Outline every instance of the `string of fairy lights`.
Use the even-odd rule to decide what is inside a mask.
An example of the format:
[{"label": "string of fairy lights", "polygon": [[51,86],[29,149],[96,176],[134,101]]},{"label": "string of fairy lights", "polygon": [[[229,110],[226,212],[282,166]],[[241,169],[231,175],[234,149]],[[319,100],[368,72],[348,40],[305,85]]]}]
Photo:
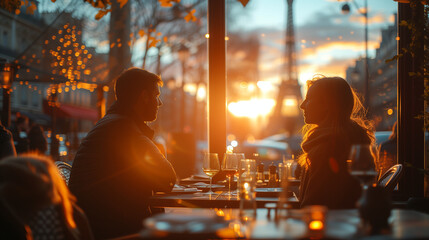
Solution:
[{"label": "string of fairy lights", "polygon": [[[31,48],[36,48],[36,50],[30,51],[14,61],[17,70],[21,69],[21,74],[18,71],[15,76],[15,82],[19,82],[20,87],[25,86],[41,95],[46,91],[46,95],[48,100],[57,98],[58,93],[68,92],[83,89],[93,92],[98,86],[97,79],[104,79],[96,76],[100,72],[106,72],[106,66],[102,64],[97,65],[91,64],[91,69],[88,68],[93,55],[82,42],[82,31],[75,25],[67,23],[60,27],[51,35],[42,39],[42,41],[32,45]],[[154,29],[149,29],[147,34],[144,30],[138,30],[138,36],[142,37],[147,35],[148,43],[146,47],[150,48],[155,46],[162,41],[167,43],[168,39],[166,36],[162,37],[162,33],[158,32]],[[196,10],[191,10],[184,18],[187,22],[196,20],[194,14]],[[110,48],[119,47],[123,45],[122,41],[119,37],[116,42],[110,44]],[[51,83],[48,88],[39,89],[36,83]],[[132,32],[130,36],[131,40],[128,43],[129,46],[135,42],[137,37]],[[107,92],[110,87],[103,85],[103,91]],[[15,91],[17,87],[15,85],[10,91]],[[25,74],[25,80],[20,76]],[[35,65],[37,67],[30,67]]]},{"label": "string of fairy lights", "polygon": [[[42,41],[42,47],[26,54],[19,59],[15,60],[16,69],[25,69],[25,74],[29,74],[34,73],[30,76],[36,82],[41,79],[40,75],[45,75],[49,75],[50,82],[52,82],[46,90],[47,100],[52,99],[52,95],[57,95],[57,93],[68,92],[83,89],[93,92],[98,86],[96,83],[97,79],[92,73],[88,66],[89,63],[94,56],[81,41],[82,31],[70,23],[66,23],[47,38]],[[19,85],[26,86],[31,90],[36,92],[41,95],[42,91],[37,85],[32,82],[21,80],[20,74],[16,73],[15,78]],[[36,64],[37,65],[43,64],[41,68],[33,67],[29,67]],[[40,74],[40,70],[47,67],[50,69],[45,71]],[[108,91],[108,87],[103,87],[103,91]],[[16,85],[10,90],[12,91],[16,90]],[[48,101],[52,104],[59,104],[54,102]]]}]

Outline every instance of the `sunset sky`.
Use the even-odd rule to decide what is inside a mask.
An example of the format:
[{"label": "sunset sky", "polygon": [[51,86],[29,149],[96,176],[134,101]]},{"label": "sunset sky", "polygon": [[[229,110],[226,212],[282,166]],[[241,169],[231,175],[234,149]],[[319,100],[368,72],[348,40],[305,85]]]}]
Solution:
[{"label": "sunset sky", "polygon": [[[349,2],[351,10],[349,14],[341,14],[341,7],[344,3],[337,0],[294,0],[294,14],[296,45],[298,60],[299,81],[303,83],[317,73],[330,76],[335,75],[345,77],[345,69],[354,64],[354,60],[364,55],[364,19],[353,3]],[[236,20],[228,25],[228,32],[240,32],[244,34],[254,33],[259,36],[261,44],[259,66],[260,80],[277,84],[280,80],[279,76],[282,65],[286,20],[286,0],[251,0],[247,6],[234,12]],[[397,3],[392,0],[368,0],[369,30],[369,57],[376,55],[374,49],[378,47],[381,40],[381,30],[393,24],[397,7]],[[364,0],[355,0],[362,9],[364,5]]]}]

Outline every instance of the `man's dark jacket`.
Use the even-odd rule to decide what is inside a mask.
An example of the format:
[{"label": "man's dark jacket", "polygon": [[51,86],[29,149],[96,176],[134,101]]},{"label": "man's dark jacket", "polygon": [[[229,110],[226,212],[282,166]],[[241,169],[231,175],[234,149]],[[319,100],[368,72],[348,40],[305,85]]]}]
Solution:
[{"label": "man's dark jacket", "polygon": [[135,233],[142,229],[142,220],[151,215],[148,199],[154,191],[171,191],[176,179],[175,172],[171,165],[160,152],[152,141],[153,132],[145,123],[138,123],[131,110],[126,110],[116,102],[109,110],[105,117],[101,119],[82,142],[74,160],[69,185],[71,191],[77,198],[77,203],[86,213],[96,239],[112,238]]}]

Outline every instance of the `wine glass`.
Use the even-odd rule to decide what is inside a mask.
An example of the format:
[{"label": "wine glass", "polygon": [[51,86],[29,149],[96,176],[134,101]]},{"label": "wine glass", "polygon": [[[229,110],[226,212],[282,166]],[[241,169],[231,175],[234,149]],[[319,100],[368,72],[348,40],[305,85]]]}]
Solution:
[{"label": "wine glass", "polygon": [[206,193],[210,195],[214,193],[212,190],[212,177],[219,172],[220,168],[218,154],[216,153],[205,153],[204,155],[202,168],[204,173],[210,178],[210,190]]},{"label": "wine glass", "polygon": [[373,183],[377,175],[377,171],[375,169],[375,160],[376,155],[373,149],[370,144],[356,144],[352,145],[350,153],[349,160],[347,160],[347,166],[349,171],[351,175],[359,179],[364,189],[367,189],[368,185]]},{"label": "wine glass", "polygon": [[245,158],[245,154],[243,153],[235,153],[235,154],[237,158],[237,170],[234,176],[237,180],[237,189],[233,191],[232,190],[232,195],[237,195],[238,193],[238,184],[239,180],[240,168],[239,169],[241,161],[242,160],[246,159]]},{"label": "wine glass", "polygon": [[225,152],[224,157],[222,164],[222,171],[225,172],[226,175],[228,179],[228,195],[231,195],[231,179],[238,171],[238,162],[237,155],[234,153],[226,153]]}]

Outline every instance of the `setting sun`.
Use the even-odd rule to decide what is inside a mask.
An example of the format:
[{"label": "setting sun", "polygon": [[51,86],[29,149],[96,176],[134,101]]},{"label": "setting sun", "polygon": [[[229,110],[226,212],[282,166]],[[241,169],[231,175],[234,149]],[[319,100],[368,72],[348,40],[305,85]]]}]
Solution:
[{"label": "setting sun", "polygon": [[232,102],[228,104],[228,111],[237,117],[242,117],[255,118],[261,116],[265,116],[269,114],[272,110],[275,105],[275,100],[271,99],[252,99],[250,100],[244,101]]}]

